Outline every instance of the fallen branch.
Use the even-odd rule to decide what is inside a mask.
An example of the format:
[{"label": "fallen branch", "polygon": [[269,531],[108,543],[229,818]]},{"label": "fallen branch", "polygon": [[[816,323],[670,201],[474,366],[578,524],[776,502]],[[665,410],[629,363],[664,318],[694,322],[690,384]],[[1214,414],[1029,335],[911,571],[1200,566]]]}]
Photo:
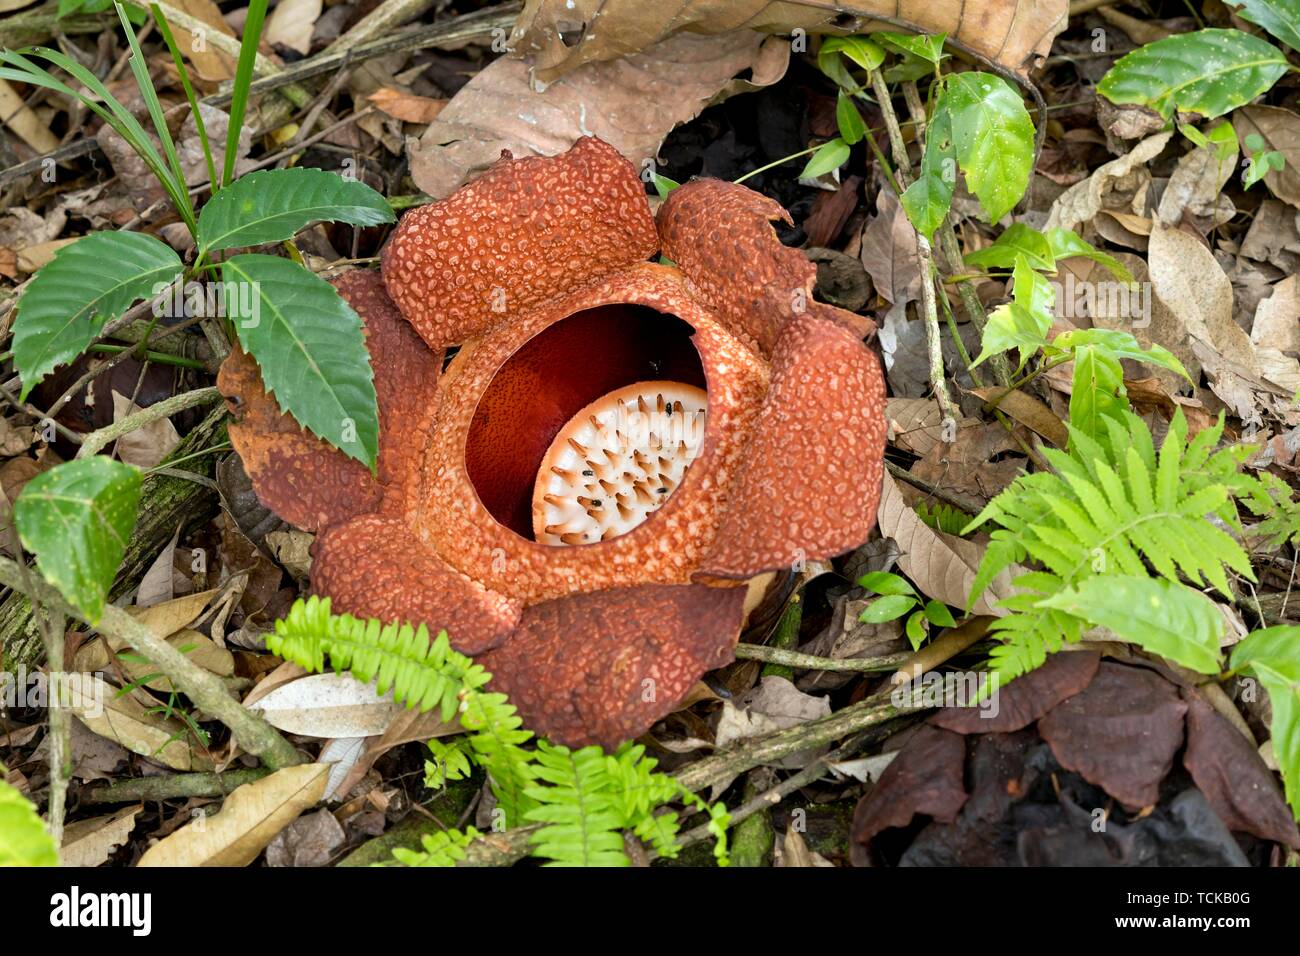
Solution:
[{"label": "fallen branch", "polygon": [[91,457],[115,440],[137,429],[187,409],[219,400],[222,396],[216,387],[206,387],[183,393],[156,403],[124,417],[91,433],[84,438],[76,457],[81,458]]},{"label": "fallen branch", "polygon": [[89,804],[107,804],[163,800],[192,797],[221,797],[227,795],[239,786],[259,780],[272,772],[270,767],[229,770],[221,773],[190,773],[129,779],[83,790],[80,795],[81,802]]}]

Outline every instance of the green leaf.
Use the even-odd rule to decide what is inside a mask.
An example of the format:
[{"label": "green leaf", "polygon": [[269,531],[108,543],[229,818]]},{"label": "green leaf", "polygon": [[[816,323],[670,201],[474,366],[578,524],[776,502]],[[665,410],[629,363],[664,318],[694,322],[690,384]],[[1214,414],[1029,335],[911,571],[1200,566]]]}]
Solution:
[{"label": "green leaf", "polygon": [[927,237],[931,237],[947,218],[954,192],[956,180],[957,162],[952,139],[951,118],[946,108],[939,106],[934,113],[927,128],[925,148],[918,177],[903,193],[901,202],[908,219],[916,230]]},{"label": "green leaf", "polygon": [[1167,580],[1115,575],[1099,575],[1085,579],[1077,585],[1038,602],[1039,607],[1057,609],[1109,630],[1121,639],[1201,673],[1217,674],[1220,666],[1220,643],[1225,621],[1211,600],[1197,591]]},{"label": "green leaf", "polygon": [[978,365],[993,355],[1016,347],[1019,352],[1021,366],[1036,351],[1046,343],[1045,337],[1052,324],[1051,308],[1054,300],[1054,290],[1044,277],[1033,269],[1024,255],[1017,252],[1015,257],[1013,302],[1002,305],[990,315],[983,333],[981,353],[973,365]]},{"label": "green leaf", "polygon": [[35,807],[12,785],[0,779],[0,867],[54,867],[59,865],[58,851]]},{"label": "green leaf", "polygon": [[830,37],[823,42],[818,55],[838,52],[852,61],[861,68],[869,71],[877,68],[884,62],[885,50],[879,45],[864,37],[858,36],[846,36],[844,37]]},{"label": "green leaf", "polygon": [[228,316],[244,348],[257,360],[263,381],[282,409],[310,431],[373,469],[377,454],[378,414],[373,375],[359,317],[330,284],[289,260],[265,255],[247,254],[233,257],[222,264]]},{"label": "green leaf", "polygon": [[31,479],[14,503],[14,517],[23,547],[35,554],[40,572],[89,623],[95,624],[101,616],[106,596],[123,557],[135,521],[142,477],[140,470],[100,455],[59,465]]},{"label": "green leaf", "polygon": [[1003,79],[993,74],[973,71],[948,76],[937,100],[950,112],[955,154],[970,190],[978,199],[989,221],[997,222],[1019,202],[1028,185],[1034,150],[1034,127],[1018,91]]},{"label": "green leaf", "polygon": [[198,242],[201,254],[212,251],[288,240],[308,224],[319,221],[340,221],[360,226],[370,226],[394,221],[394,213],[382,195],[361,182],[348,180],[333,172],[310,168],[290,168],[254,172],[237,180],[214,196],[202,209],[198,223]]},{"label": "green leaf", "polygon": [[938,64],[944,58],[943,47],[946,37],[945,33],[930,35],[915,35],[892,32],[879,32],[870,34],[870,38],[885,48],[915,56],[934,64]]},{"label": "green leaf", "polygon": [[680,186],[679,182],[654,172],[653,177],[653,184],[660,199],[666,199],[669,193]]},{"label": "green leaf", "polygon": [[1294,0],[1227,0],[1227,6],[1240,7],[1237,12],[1242,18],[1261,27],[1274,37],[1289,46],[1294,50],[1300,51],[1300,5]]},{"label": "green leaf", "polygon": [[1013,223],[989,246],[965,255],[964,260],[969,265],[981,268],[1012,268],[1015,264],[1017,255],[1023,256],[1031,267],[1047,271],[1055,269],[1055,258],[1050,242],[1044,234],[1022,223]]},{"label": "green leaf", "polygon": [[1052,343],[1053,347],[1068,350],[1088,345],[1099,346],[1118,359],[1130,359],[1159,366],[1175,372],[1191,381],[1190,377],[1179,359],[1162,346],[1154,345],[1144,349],[1132,334],[1121,330],[1093,328],[1068,331],[1057,336]]},{"label": "green leaf", "polygon": [[1285,56],[1269,43],[1236,29],[1208,29],[1168,37],[1140,47],[1120,59],[1103,77],[1096,90],[1113,103],[1148,106],[1167,119],[1176,111],[1200,114],[1208,118],[1215,118],[1247,103],[1266,91],[1289,69]]},{"label": "green leaf", "polygon": [[937,626],[950,627],[956,626],[956,621],[947,606],[941,602],[934,600],[926,601],[924,608],[925,618]]},{"label": "green leaf", "polygon": [[1045,235],[1055,260],[1072,257],[1085,257],[1097,262],[1106,268],[1122,282],[1127,283],[1135,282],[1132,273],[1118,260],[1112,256],[1097,249],[1077,235],[1073,230],[1057,227],[1048,230]]},{"label": "green leaf", "polygon": [[1231,665],[1234,670],[1248,669],[1268,691],[1271,710],[1271,740],[1273,751],[1284,780],[1286,796],[1296,818],[1300,821],[1300,626],[1282,625],[1262,629],[1251,633],[1234,647],[1231,656]]},{"label": "green leaf", "polygon": [[1123,370],[1118,360],[1103,347],[1082,344],[1074,349],[1074,371],[1069,408],[1070,425],[1094,440],[1107,433],[1105,419],[1122,420],[1128,406],[1123,387]]},{"label": "green leaf", "polygon": [[905,632],[914,651],[919,649],[928,634],[924,623],[925,615],[923,611],[919,610],[909,616],[905,625]]},{"label": "green leaf", "polygon": [[915,595],[916,593],[913,587],[901,576],[886,572],[869,572],[858,578],[857,585],[881,595]]},{"label": "green leaf", "polygon": [[904,614],[918,603],[915,597],[900,594],[884,596],[873,602],[860,613],[859,621],[869,623],[880,623],[896,619]]},{"label": "green leaf", "polygon": [[799,175],[798,179],[814,179],[839,167],[848,160],[850,153],[850,148],[841,138],[835,138],[824,144],[814,153],[805,167]]},{"label": "green leaf", "polygon": [[[256,64],[257,51],[268,6],[268,0],[250,0],[241,33],[241,46],[231,90],[231,99],[222,177],[220,187],[226,188],[233,178],[239,140],[243,127],[250,88]],[[213,190],[217,189],[219,184],[213,183]]]},{"label": "green leaf", "polygon": [[13,338],[14,361],[22,381],[22,399],[50,370],[79,356],[93,341],[108,322],[120,317],[138,299],[151,297],[182,274],[183,264],[174,250],[156,238],[139,232],[95,232],[58,250],[53,259],[36,274],[19,303]]},{"label": "green leaf", "polygon": [[841,90],[838,94],[836,110],[837,122],[841,138],[850,146],[862,140],[866,133],[866,125],[852,99]]}]

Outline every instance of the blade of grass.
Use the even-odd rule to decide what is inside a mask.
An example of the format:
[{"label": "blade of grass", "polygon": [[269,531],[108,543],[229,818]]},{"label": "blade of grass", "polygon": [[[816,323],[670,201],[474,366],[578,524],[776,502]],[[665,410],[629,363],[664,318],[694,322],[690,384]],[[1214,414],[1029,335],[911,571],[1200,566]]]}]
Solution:
[{"label": "blade of grass", "polygon": [[213,155],[205,125],[189,75],[178,47],[165,17],[157,3],[151,3],[150,8],[158,28],[168,47],[180,77],[201,144],[209,176],[213,189],[217,188],[218,182]]},{"label": "blade of grass", "polygon": [[189,196],[183,169],[181,165],[155,88],[133,27],[128,19],[121,3],[115,3],[114,7],[119,17],[131,52],[128,62],[153,123],[167,160],[177,195],[183,198],[183,205],[178,205],[177,210],[193,234],[197,231],[193,207]]},{"label": "blade of grass", "polygon": [[232,179],[240,134],[246,110],[260,37],[267,10],[268,0],[251,0],[245,22],[239,58],[233,83],[221,187],[227,185]]}]

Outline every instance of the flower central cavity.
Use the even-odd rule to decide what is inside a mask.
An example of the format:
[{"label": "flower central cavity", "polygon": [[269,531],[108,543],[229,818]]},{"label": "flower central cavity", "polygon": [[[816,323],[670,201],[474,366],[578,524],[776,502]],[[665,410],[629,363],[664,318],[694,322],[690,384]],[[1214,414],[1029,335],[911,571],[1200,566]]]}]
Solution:
[{"label": "flower central cavity", "polygon": [[608,394],[585,407],[560,430],[544,458],[537,477],[532,505],[534,540],[547,545],[576,545],[608,540],[631,531],[664,504],[680,483],[689,464],[698,454],[704,438],[707,394],[695,386],[670,381],[650,381],[631,384]]}]

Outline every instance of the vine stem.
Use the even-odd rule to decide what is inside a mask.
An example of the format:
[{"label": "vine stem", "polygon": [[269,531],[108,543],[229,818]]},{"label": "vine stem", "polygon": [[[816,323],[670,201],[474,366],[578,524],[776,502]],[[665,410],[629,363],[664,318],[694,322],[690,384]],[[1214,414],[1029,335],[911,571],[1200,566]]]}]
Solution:
[{"label": "vine stem", "polygon": [[87,458],[96,454],[113,441],[135,430],[189,408],[210,403],[221,398],[220,391],[214,386],[184,392],[126,416],[87,435],[77,453],[76,458]]},{"label": "vine stem", "polygon": [[[120,608],[108,603],[99,622],[86,622],[108,637],[120,640],[148,658],[177,688],[191,699],[197,708],[212,716],[228,727],[241,749],[261,758],[266,766],[275,769],[303,763],[305,759],[278,731],[260,717],[245,708],[229,694],[221,679],[202,668]],[[12,559],[0,558],[0,584],[22,593],[34,603],[38,601],[57,612],[84,620],[81,614],[69,605],[58,591],[42,581],[33,580],[29,572]]]},{"label": "vine stem", "polygon": [[867,658],[830,659],[781,648],[741,643],[735,647],[735,657],[740,660],[756,660],[792,668],[833,672],[881,672],[894,670],[901,664],[911,658],[911,654],[898,654]]}]

